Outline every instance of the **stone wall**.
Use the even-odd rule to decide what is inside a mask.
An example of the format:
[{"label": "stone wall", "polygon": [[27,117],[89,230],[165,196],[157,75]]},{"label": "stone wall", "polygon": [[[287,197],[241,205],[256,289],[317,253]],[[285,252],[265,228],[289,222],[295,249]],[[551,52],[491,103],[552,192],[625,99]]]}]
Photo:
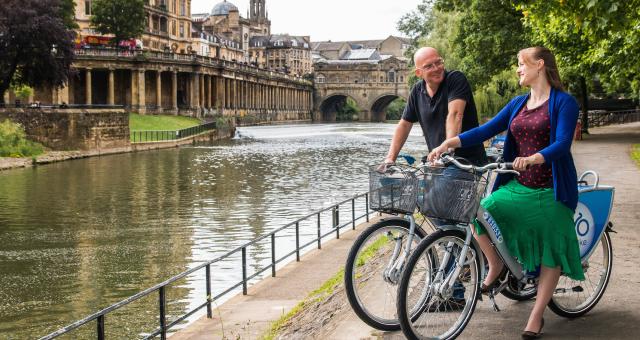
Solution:
[{"label": "stone wall", "polygon": [[130,146],[129,128],[129,118],[128,113],[121,109],[68,109],[46,108],[17,108],[15,109],[0,109],[0,119],[8,118],[23,125],[27,134],[30,139],[41,143],[52,150],[93,150],[128,147]]}]

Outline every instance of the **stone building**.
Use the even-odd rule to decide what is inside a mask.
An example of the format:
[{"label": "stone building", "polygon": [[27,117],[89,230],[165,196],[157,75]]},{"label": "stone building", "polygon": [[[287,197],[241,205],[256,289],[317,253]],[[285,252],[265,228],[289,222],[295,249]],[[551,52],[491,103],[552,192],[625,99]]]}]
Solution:
[{"label": "stone building", "polygon": [[312,62],[309,36],[293,36],[286,34],[277,34],[268,36],[255,36],[250,41],[249,50],[250,62],[254,65],[263,68],[271,69],[298,76],[303,76],[312,73]]},{"label": "stone building", "polygon": [[382,56],[405,57],[405,53],[410,46],[410,39],[401,37],[390,36],[385,39],[379,40],[342,41],[338,42],[327,41],[323,42],[312,42],[312,53],[318,57],[330,60],[336,60],[343,59],[351,50],[372,49],[377,51]]},{"label": "stone building", "polygon": [[192,19],[198,30],[231,42],[239,43],[239,48],[245,52],[242,59],[236,59],[243,62],[249,62],[249,42],[252,37],[258,35],[269,35],[271,24],[267,14],[265,0],[250,0],[250,9],[248,13],[248,18],[241,17],[238,8],[233,4],[225,0],[214,6],[210,14],[194,14]]},{"label": "stone building", "polygon": [[[145,0],[145,10],[146,14],[145,23],[145,29],[141,38],[142,46],[145,50],[160,51],[170,51],[181,53],[187,53],[191,38],[191,0]],[[88,39],[95,38],[100,35],[90,27],[91,7],[93,0],[86,0],[82,1],[76,1],[75,14],[76,21],[79,26],[77,41],[79,43],[84,43]]]}]

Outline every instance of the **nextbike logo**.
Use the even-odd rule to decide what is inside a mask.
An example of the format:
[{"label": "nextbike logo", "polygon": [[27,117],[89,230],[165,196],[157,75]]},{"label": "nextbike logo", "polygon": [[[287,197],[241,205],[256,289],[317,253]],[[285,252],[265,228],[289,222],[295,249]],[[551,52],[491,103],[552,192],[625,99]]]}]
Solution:
[{"label": "nextbike logo", "polygon": [[595,226],[594,219],[590,211],[587,206],[580,202],[579,202],[574,215],[574,219],[576,234],[578,239],[580,250],[580,257],[585,256],[594,241],[595,231]]},{"label": "nextbike logo", "polygon": [[487,221],[494,232],[496,236],[496,239],[498,243],[502,243],[503,241],[503,236],[502,238],[501,232],[496,222],[488,212],[484,212],[483,214],[483,218]]}]

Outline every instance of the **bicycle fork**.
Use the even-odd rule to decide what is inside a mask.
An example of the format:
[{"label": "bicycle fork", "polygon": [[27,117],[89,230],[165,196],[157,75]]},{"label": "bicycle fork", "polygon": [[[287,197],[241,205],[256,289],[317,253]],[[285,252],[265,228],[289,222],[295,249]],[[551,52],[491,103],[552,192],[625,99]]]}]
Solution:
[{"label": "bicycle fork", "polygon": [[402,245],[403,239],[406,235],[393,236],[390,232],[386,235],[395,243],[392,255],[383,273],[383,277],[384,281],[392,284],[396,284],[398,283],[407,258],[410,254],[412,241],[415,236],[415,226],[416,226],[414,218],[410,215],[408,218],[410,225],[407,242],[403,252]]},{"label": "bicycle fork", "polygon": [[[449,241],[445,247],[445,253],[442,261],[438,269],[434,282],[433,292],[445,299],[451,297],[453,293],[453,285],[458,278],[465,265],[469,264],[476,258],[476,254],[470,247],[472,235],[469,231],[465,236],[465,241],[457,257],[452,254],[455,250],[456,245],[453,241]],[[453,255],[455,262],[454,269],[445,276],[446,270]],[[469,254],[471,256],[470,260],[467,260]]]}]

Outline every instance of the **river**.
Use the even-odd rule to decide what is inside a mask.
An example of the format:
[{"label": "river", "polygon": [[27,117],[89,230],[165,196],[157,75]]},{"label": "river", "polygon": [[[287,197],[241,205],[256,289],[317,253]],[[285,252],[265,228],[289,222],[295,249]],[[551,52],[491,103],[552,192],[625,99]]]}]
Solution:
[{"label": "river", "polygon": [[[386,153],[395,124],[346,123],[290,125],[239,128],[237,138],[211,144],[83,159],[30,168],[0,172],[0,339],[18,339],[39,337],[154,285],[307,214],[367,190],[367,165],[381,161]],[[106,317],[107,338],[130,338],[146,334],[157,327],[157,294],[152,295]],[[167,291],[169,320],[202,301],[203,289],[200,278],[187,278]],[[214,290],[240,278],[239,261],[232,259],[213,268]],[[419,127],[414,128],[405,149],[417,156],[426,149]],[[269,248],[257,246],[249,250],[250,263],[256,267],[270,259]],[[95,321],[73,334],[72,338],[85,338],[95,334]],[[315,229],[303,232],[313,236]]]}]

